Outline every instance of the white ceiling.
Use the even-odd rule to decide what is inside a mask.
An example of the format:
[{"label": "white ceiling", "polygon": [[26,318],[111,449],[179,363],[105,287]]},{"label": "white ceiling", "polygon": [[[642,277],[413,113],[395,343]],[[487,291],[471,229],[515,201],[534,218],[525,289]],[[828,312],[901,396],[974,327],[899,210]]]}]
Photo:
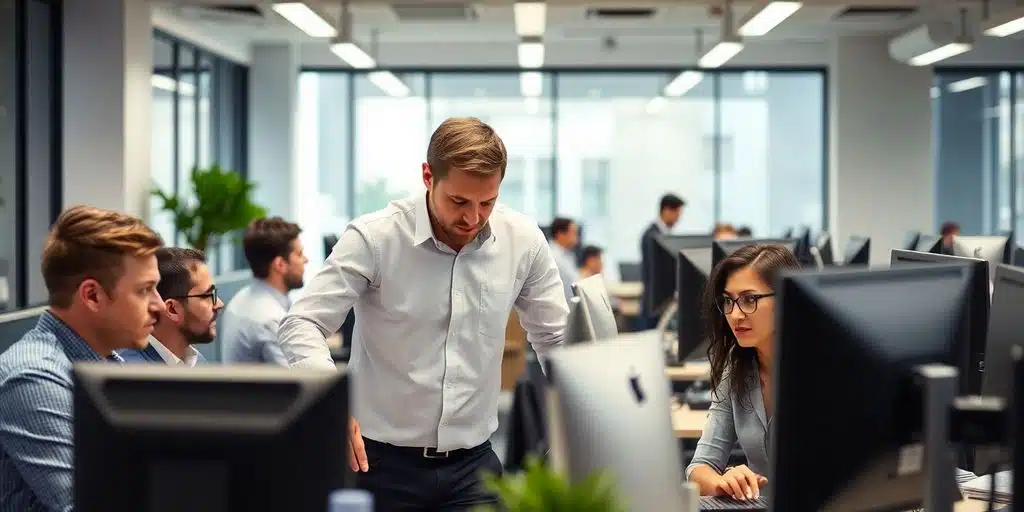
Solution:
[{"label": "white ceiling", "polygon": [[[697,54],[698,30],[706,48],[719,36],[720,17],[712,13],[708,3],[689,0],[618,0],[548,0],[546,40],[548,65],[687,65]],[[400,21],[391,3],[372,0],[351,0],[351,13],[356,41],[376,50],[379,62],[386,66],[426,65],[453,66],[497,65],[516,66],[513,0],[476,0],[469,3],[475,20]],[[253,44],[289,41],[300,44],[304,66],[343,65],[327,51],[327,41],[311,39],[271,10],[266,0],[178,0],[154,2],[154,19],[187,27],[189,32],[214,44],[243,49]],[[835,19],[850,0],[805,0],[805,7],[763,38],[749,39],[743,60],[768,61],[760,65],[794,65],[804,61],[804,55],[791,62],[777,54],[826,42],[837,36],[896,34],[921,22],[919,15],[870,17],[865,19]],[[653,17],[639,20],[588,19],[587,10],[596,6],[652,7],[657,9]],[[230,5],[259,7],[262,16],[226,16],[202,5]],[[855,6],[915,7],[912,0],[858,0]],[[439,9],[456,2],[436,0],[395,0]],[[734,18],[740,20],[752,6],[746,2],[733,5]],[[340,1],[324,2],[324,8],[335,17],[340,11]]]}]

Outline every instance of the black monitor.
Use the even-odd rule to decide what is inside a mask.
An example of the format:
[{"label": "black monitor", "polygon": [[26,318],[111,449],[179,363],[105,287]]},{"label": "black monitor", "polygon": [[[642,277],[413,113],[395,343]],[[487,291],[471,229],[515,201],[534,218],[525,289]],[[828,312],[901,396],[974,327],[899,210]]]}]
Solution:
[{"label": "black monitor", "polygon": [[708,247],[682,249],[678,255],[676,276],[677,302],[676,318],[678,337],[678,359],[681,363],[692,355],[706,353],[705,339],[702,319],[702,298],[711,269],[712,249]]},{"label": "black monitor", "polygon": [[330,256],[332,252],[334,247],[339,241],[339,237],[335,234],[327,234],[322,237],[323,246],[324,250],[324,255],[325,259]]},{"label": "black monitor", "polygon": [[1009,437],[1012,454],[1013,475],[1012,488],[1013,496],[1024,496],[1024,445],[1024,350],[1019,346],[1013,350],[1013,398],[1010,410],[1010,426]]},{"label": "black monitor", "polygon": [[343,371],[296,370],[267,365],[255,366],[208,365],[191,368],[162,365],[118,365],[84,362],[74,366],[74,504],[77,512],[108,512],[114,510],[184,510],[202,512],[233,510],[286,510],[290,512],[322,512],[327,509],[329,493],[347,486],[350,473],[348,466],[348,379]]},{"label": "black monitor", "polygon": [[[966,320],[967,329],[965,341],[962,347],[961,357],[969,363],[961,367],[960,394],[971,395],[979,394],[981,387],[981,379],[989,320],[990,294],[989,268],[985,260],[914,251],[892,250],[890,261],[892,265],[905,264],[963,264],[970,270],[971,282],[970,308]],[[901,307],[893,303],[891,307]]]},{"label": "black monitor", "polygon": [[921,234],[918,239],[917,246],[915,250],[919,252],[926,252],[940,254],[942,249],[942,238],[941,236],[926,234]]},{"label": "black monitor", "polygon": [[651,258],[644,280],[644,299],[652,312],[659,313],[672,301],[676,290],[676,259],[680,251],[685,248],[691,248],[710,247],[714,238],[710,235],[674,235],[660,234],[652,239],[648,252]]},{"label": "black monitor", "polygon": [[[906,510],[918,508],[923,501],[927,474],[914,465],[912,455],[923,437],[923,404],[915,367],[930,363],[956,365],[972,288],[971,270],[965,265],[934,265],[871,270],[864,268],[788,272],[779,279],[776,289],[778,303],[775,363],[775,415],[771,425],[772,435],[768,481],[769,510]],[[820,468],[822,453],[814,447],[827,449],[828,470]],[[956,482],[949,483],[951,501],[956,493]]]},{"label": "black monitor", "polygon": [[870,263],[871,241],[870,237],[866,237],[857,235],[851,235],[844,248],[843,265],[867,265]]},{"label": "black monitor", "polygon": [[917,250],[918,243],[921,236],[921,233],[918,231],[908,231],[905,235],[904,240],[899,249],[906,250]]},{"label": "black monitor", "polygon": [[766,238],[764,239],[746,239],[718,240],[714,241],[712,256],[712,269],[720,262],[739,249],[750,245],[763,244],[774,244],[786,246],[791,252],[795,250],[799,240],[792,238]]},{"label": "black monitor", "polygon": [[999,235],[995,236],[954,236],[952,244],[953,254],[957,256],[979,258],[989,262],[993,275],[995,266],[1001,264],[1012,264],[1014,254],[1014,245],[1012,235]]},{"label": "black monitor", "polygon": [[811,251],[811,243],[810,228],[807,226],[800,226],[795,231],[795,233],[790,237],[796,239],[796,244],[794,248],[794,253],[802,264],[814,264],[814,260]]},{"label": "black monitor", "polygon": [[[986,344],[984,351],[984,363],[981,382],[981,395],[1005,398],[1007,404],[1011,402],[1013,387],[1012,351],[1013,347],[1023,342],[1021,335],[1021,307],[1024,303],[1024,269],[998,264],[993,275],[993,289]],[[975,467],[986,472],[992,464],[1009,460],[1010,453],[1007,449],[986,447],[976,450]]]},{"label": "black monitor", "polygon": [[817,250],[822,263],[825,266],[834,265],[835,262],[830,233],[823,232],[817,237],[814,246]]},{"label": "black monitor", "polygon": [[786,227],[782,232],[780,236],[780,238],[787,239],[792,238],[793,233],[795,228],[791,227]]}]

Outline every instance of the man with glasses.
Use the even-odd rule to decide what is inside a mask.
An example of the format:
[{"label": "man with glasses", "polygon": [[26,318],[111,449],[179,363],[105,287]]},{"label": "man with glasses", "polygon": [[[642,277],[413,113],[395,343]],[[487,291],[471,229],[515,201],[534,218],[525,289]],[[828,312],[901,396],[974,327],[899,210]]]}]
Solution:
[{"label": "man with glasses", "polygon": [[163,363],[171,365],[185,365],[191,367],[206,361],[194,345],[211,343],[216,337],[216,319],[224,304],[219,300],[215,284],[203,253],[197,250],[184,248],[161,248],[156,254],[160,277],[157,289],[164,302],[165,309],[155,325],[147,347],[141,350],[127,350],[118,352],[125,361]]},{"label": "man with glasses", "polygon": [[278,326],[291,304],[288,292],[303,287],[306,259],[300,238],[301,228],[296,224],[277,217],[254,220],[246,230],[243,239],[244,253],[255,278],[253,282],[235,294],[226,309],[222,323],[222,335],[223,359],[225,363],[269,363],[288,366],[278,338]]}]

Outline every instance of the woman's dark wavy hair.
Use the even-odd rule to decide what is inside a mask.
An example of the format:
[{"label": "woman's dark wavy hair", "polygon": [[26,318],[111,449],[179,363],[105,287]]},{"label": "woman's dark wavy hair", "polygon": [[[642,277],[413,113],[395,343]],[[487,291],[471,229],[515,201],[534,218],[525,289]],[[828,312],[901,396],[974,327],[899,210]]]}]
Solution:
[{"label": "woman's dark wavy hair", "polygon": [[[782,245],[772,244],[752,244],[739,249],[717,264],[711,273],[704,293],[702,308],[706,334],[709,343],[708,354],[711,365],[711,385],[716,394],[725,375],[730,375],[730,392],[733,398],[742,399],[747,396],[756,376],[758,365],[755,349],[739,346],[724,314],[719,309],[718,302],[724,293],[727,280],[736,270],[751,266],[765,282],[773,286],[777,275],[783,270],[800,268],[800,264],[791,250]],[[716,400],[726,398],[716,396]]]}]

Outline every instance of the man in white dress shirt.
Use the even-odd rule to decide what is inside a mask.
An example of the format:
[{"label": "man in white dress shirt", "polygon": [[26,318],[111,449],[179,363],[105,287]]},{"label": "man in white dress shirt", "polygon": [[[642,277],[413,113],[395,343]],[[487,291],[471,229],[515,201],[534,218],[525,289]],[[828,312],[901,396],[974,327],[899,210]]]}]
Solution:
[{"label": "man in white dress shirt", "polygon": [[349,368],[353,379],[352,464],[359,486],[373,492],[377,510],[465,510],[497,499],[479,486],[481,471],[501,472],[501,465],[488,440],[498,426],[497,409],[505,330],[513,306],[533,346],[541,356],[563,340],[567,307],[557,267],[537,221],[497,204],[499,186],[506,170],[507,156],[504,144],[492,128],[475,118],[453,118],[442,123],[432,135],[421,172],[425,190],[351,222],[321,270],[306,286],[306,294],[292,306],[280,327],[281,346],[292,367],[335,368],[325,338],[338,330],[350,309],[355,308],[355,324]]},{"label": "man in white dress shirt", "polygon": [[195,249],[171,247],[159,249],[156,253],[157,263],[160,275],[157,291],[164,302],[165,309],[160,315],[149,338],[149,345],[141,350],[124,350],[117,353],[126,361],[159,363],[193,366],[206,361],[194,345],[210,343],[216,339],[216,319],[224,304],[218,297],[213,278],[203,253]]}]

